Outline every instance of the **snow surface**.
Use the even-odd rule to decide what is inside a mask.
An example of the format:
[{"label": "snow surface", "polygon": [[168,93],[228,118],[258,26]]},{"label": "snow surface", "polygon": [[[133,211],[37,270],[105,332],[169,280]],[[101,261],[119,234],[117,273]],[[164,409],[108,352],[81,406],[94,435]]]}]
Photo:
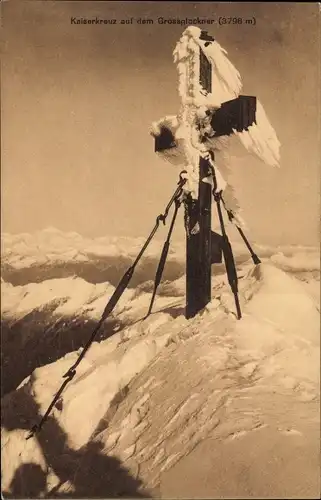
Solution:
[{"label": "snow surface", "polygon": [[[71,350],[53,362],[38,367],[17,383],[19,387],[2,397],[2,487],[4,492],[23,495],[30,493],[30,469],[39,475],[39,485],[34,497],[47,496],[49,491],[66,496],[98,496],[133,495],[135,489],[157,492],[156,496],[183,497],[169,472],[179,466],[188,472],[187,456],[192,458],[200,445],[210,439],[217,443],[244,442],[254,433],[267,433],[264,443],[275,440],[277,450],[285,438],[291,448],[319,439],[320,307],[319,285],[320,273],[319,253],[315,248],[291,248],[275,249],[257,248],[264,262],[256,268],[244,253],[237,256],[242,319],[236,321],[234,301],[221,266],[214,266],[212,301],[201,314],[188,321],[184,318],[185,280],[180,248],[170,256],[182,266],[182,274],[161,284],[152,316],[143,321],[151,296],[153,274],[137,287],[128,289],[112,315],[124,325],[109,338],[94,343],[77,369],[77,375],[67,387],[59,403],[38,437],[25,441],[27,429],[43,414],[62,381],[62,376],[75,361],[81,349]],[[2,282],[2,319],[9,325],[17,355],[30,333],[28,318],[32,315],[31,326],[50,324],[56,335],[67,334],[67,329],[59,332],[58,321],[64,321],[70,327],[73,321],[80,321],[80,331],[88,323],[95,324],[115,287],[110,283],[90,283],[76,274],[81,267],[74,267],[75,276],[50,278],[49,271],[62,261],[67,267],[73,260],[71,249],[83,257],[77,265],[92,259],[96,262],[121,251],[130,260],[139,245],[137,240],[109,238],[90,241],[76,234],[66,234],[53,229],[31,235],[5,235],[3,258],[6,280]],[[42,280],[14,286],[9,279],[38,268],[45,263]],[[313,478],[314,493],[319,486],[315,452],[307,448],[307,471]],[[126,476],[135,478],[125,486],[124,475],[116,485],[112,480],[117,471],[106,473],[116,462],[127,469]],[[228,465],[234,457],[230,455],[224,466],[226,478],[223,489],[239,479]],[[291,498],[291,489],[301,476],[288,464],[296,479],[284,483],[285,493],[279,498]],[[40,331],[35,349],[42,350],[48,330]],[[220,464],[206,462],[208,456],[202,455],[202,466],[216,469]],[[149,257],[155,264],[159,254],[154,247]],[[247,498],[248,491],[244,492],[239,481],[241,498]],[[57,344],[51,343],[45,347],[54,350]],[[19,336],[14,329],[19,322]],[[197,467],[194,463],[192,470],[196,475]],[[27,361],[29,351],[23,352]]]}]

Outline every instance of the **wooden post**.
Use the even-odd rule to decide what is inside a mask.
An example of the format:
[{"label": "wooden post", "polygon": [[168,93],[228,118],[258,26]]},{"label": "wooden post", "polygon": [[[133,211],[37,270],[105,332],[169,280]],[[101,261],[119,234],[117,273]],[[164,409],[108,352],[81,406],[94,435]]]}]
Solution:
[{"label": "wooden post", "polygon": [[[193,200],[190,196],[185,203],[186,252],[186,318],[188,319],[193,317],[211,301],[211,217],[212,195],[212,188],[210,184],[202,182],[202,179],[210,175],[209,165],[207,161],[200,157],[199,164],[199,185],[198,200]],[[205,90],[210,93],[212,89],[211,74],[211,65],[200,48],[200,72],[199,79],[200,83]]]}]

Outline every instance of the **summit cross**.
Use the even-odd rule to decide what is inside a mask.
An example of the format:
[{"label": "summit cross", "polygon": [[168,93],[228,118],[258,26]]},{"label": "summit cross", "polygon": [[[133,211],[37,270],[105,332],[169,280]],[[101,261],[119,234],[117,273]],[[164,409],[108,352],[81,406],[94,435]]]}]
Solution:
[{"label": "summit cross", "polygon": [[[215,257],[219,236],[211,230],[212,195],[219,195],[227,185],[214,163],[214,154],[208,146],[207,141],[247,130],[256,120],[256,97],[250,96],[238,95],[241,86],[238,72],[224,55],[224,51],[207,32],[191,26],[186,30],[178,43],[174,52],[174,59],[178,66],[179,78],[179,92],[181,99],[181,107],[177,116],[167,117],[156,124],[155,136],[155,152],[160,153],[173,163],[184,164],[186,180],[184,201],[185,211],[186,249],[186,318],[192,318],[211,301],[211,264],[216,262]],[[218,77],[215,73],[216,65],[216,58],[220,58],[233,80],[234,88],[225,81],[225,91],[221,84],[216,88]],[[230,96],[235,98],[223,100]],[[212,47],[214,43],[214,57]]]}]

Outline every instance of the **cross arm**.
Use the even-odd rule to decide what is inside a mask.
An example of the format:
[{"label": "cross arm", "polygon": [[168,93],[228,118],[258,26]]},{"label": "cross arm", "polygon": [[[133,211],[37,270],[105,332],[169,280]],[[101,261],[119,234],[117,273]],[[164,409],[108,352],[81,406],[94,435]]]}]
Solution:
[{"label": "cross arm", "polygon": [[212,116],[211,121],[211,127],[216,137],[224,135],[230,135],[235,131],[240,132],[247,131],[250,126],[256,123],[256,97],[240,95],[238,98],[225,102],[221,106]]},{"label": "cross arm", "polygon": [[[234,131],[242,132],[247,131],[250,126],[256,123],[256,97],[252,96],[246,96],[242,95],[234,99],[223,103],[220,108],[213,112],[209,112],[211,129],[207,136],[208,137],[230,136]],[[168,160],[175,158],[175,165],[180,157],[179,148],[179,142],[175,137],[175,131],[165,122],[157,128],[159,129],[153,132],[155,149],[155,152],[164,154]],[[206,142],[206,137],[204,137],[202,142]]]}]

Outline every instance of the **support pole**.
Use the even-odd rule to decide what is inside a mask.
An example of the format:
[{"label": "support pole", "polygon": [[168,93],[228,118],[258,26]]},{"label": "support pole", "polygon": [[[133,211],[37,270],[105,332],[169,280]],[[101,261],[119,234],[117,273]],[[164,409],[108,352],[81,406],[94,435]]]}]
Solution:
[{"label": "support pole", "polygon": [[[199,164],[199,187],[198,198],[196,201],[189,197],[185,202],[186,253],[186,318],[189,319],[193,317],[211,301],[211,214],[212,198],[211,185],[202,181],[203,177],[208,177],[211,173],[207,160],[200,157]],[[208,93],[211,92],[212,83],[211,80],[211,65],[200,48],[200,72],[199,79],[202,86]]]}]

